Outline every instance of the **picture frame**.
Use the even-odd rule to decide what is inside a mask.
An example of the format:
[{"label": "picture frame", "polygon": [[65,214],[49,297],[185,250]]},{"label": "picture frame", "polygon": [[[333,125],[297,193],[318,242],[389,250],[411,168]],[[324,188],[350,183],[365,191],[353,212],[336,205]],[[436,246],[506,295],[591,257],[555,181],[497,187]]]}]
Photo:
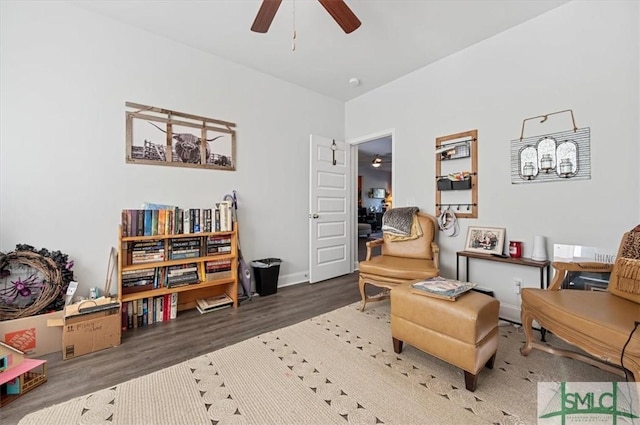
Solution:
[{"label": "picture frame", "polygon": [[236,171],[236,135],[234,123],[130,102],[125,102],[128,109],[125,114],[126,120],[126,163],[223,170],[228,171]]},{"label": "picture frame", "polygon": [[385,199],[386,197],[386,189],[384,188],[372,188],[371,191],[371,198],[378,199]]},{"label": "picture frame", "polygon": [[504,246],[506,229],[497,227],[489,227],[469,226],[467,232],[467,234],[464,251],[486,254],[495,254],[502,255]]}]

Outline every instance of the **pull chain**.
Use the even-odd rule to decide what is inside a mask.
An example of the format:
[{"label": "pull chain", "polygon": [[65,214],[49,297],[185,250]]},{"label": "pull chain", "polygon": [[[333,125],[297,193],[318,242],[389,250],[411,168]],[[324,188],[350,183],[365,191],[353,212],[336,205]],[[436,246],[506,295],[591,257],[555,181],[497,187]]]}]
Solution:
[{"label": "pull chain", "polygon": [[293,22],[292,41],[292,51],[295,51],[296,49],[296,43],[295,45],[296,39],[296,31],[295,20],[296,16],[295,9],[295,0],[293,0],[293,8],[292,6],[293,14]]}]

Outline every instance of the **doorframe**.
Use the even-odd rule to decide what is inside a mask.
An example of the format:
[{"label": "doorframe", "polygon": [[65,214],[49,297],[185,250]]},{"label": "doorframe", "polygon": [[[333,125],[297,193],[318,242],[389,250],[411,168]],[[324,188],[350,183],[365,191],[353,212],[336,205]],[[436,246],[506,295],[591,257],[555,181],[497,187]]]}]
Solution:
[{"label": "doorframe", "polygon": [[[352,224],[352,235],[358,238],[357,225],[357,205],[354,205],[353,199],[357,200],[357,183],[359,167],[358,148],[359,144],[379,139],[385,137],[390,137],[392,154],[391,163],[392,172],[391,181],[391,193],[394,194],[394,199],[396,199],[395,190],[396,169],[395,136],[395,128],[378,131],[365,136],[361,136],[346,140],[346,142],[351,148],[351,159],[350,194],[349,196],[351,200],[350,204],[351,219],[355,227]],[[352,251],[351,256],[353,259],[353,272],[359,270],[358,253],[358,241],[352,237]]]}]

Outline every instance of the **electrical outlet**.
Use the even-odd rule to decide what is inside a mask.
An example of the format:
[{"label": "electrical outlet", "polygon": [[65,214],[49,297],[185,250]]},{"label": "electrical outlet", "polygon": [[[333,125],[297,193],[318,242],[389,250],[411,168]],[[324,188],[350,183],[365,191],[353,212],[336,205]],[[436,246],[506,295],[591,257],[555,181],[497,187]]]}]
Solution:
[{"label": "electrical outlet", "polygon": [[522,285],[522,279],[520,278],[515,278],[513,282],[514,288],[514,293],[516,294],[520,294],[521,289]]}]

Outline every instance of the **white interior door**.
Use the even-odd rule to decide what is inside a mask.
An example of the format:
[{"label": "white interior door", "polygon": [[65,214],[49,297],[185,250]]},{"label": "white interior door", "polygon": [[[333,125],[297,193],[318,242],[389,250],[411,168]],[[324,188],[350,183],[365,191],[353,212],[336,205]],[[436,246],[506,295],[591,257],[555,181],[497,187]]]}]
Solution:
[{"label": "white interior door", "polygon": [[310,199],[309,216],[310,250],[309,282],[313,283],[346,274],[351,273],[351,209],[349,191],[350,165],[350,153],[349,146],[343,142],[319,136],[310,135]]}]

